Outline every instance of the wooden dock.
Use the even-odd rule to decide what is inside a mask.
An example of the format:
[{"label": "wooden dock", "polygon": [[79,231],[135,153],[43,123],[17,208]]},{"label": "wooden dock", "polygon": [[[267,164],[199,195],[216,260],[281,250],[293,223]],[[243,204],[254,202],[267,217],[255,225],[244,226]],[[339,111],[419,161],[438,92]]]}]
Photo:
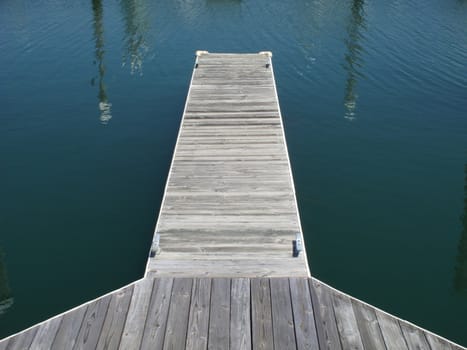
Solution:
[{"label": "wooden dock", "polygon": [[158,254],[147,262],[147,274],[158,276],[205,276],[236,277],[279,276],[286,277],[297,276],[310,277],[305,250],[296,258],[292,257],[292,243],[298,234],[303,243],[302,233],[274,78],[270,54],[205,54],[201,52],[197,56],[180,129],[161,209],[155,232],[160,237]]},{"label": "wooden dock", "polygon": [[304,250],[296,257],[292,256],[292,241],[303,239],[274,79],[270,54],[212,54],[200,52],[197,57],[164,197],[144,278],[131,284],[0,341],[0,350],[154,349],[253,350],[261,349],[398,350],[450,350],[467,349],[349,296],[311,277]]},{"label": "wooden dock", "polygon": [[163,278],[147,277],[112,293],[90,302],[0,342],[0,350],[27,349],[35,350],[116,349],[124,350],[135,349],[245,350],[255,349],[298,350],[308,349],[397,350],[455,350],[466,349],[457,345],[340,292],[315,279],[300,278]]}]

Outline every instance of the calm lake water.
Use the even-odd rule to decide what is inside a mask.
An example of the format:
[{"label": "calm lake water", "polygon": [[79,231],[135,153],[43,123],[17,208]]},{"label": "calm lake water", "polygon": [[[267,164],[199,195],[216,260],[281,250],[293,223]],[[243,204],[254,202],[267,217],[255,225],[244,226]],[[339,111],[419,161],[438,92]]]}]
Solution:
[{"label": "calm lake water", "polygon": [[326,0],[257,1],[247,0],[116,0],[112,1],[4,0],[0,1],[0,283],[0,338],[142,277],[187,92],[196,49],[214,52],[256,52],[271,49],[312,274],[324,281],[355,296],[467,346],[467,0],[408,0],[404,1]]}]

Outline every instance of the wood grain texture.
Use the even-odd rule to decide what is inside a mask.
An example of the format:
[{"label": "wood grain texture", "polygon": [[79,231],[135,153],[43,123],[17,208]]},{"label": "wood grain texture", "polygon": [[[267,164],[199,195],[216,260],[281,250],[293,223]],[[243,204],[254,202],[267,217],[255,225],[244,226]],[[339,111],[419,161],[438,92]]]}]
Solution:
[{"label": "wood grain texture", "polygon": [[136,349],[140,348],[145,324],[149,307],[152,290],[154,284],[154,280],[149,278],[145,278],[134,285],[134,288],[128,313],[126,319],[119,348],[120,350],[132,349]]},{"label": "wood grain texture", "polygon": [[123,331],[134,287],[132,285],[112,294],[110,302],[99,339],[96,349],[99,350],[103,350],[118,349]]},{"label": "wood grain texture", "polygon": [[189,314],[193,279],[189,278],[174,279],[171,297],[166,329],[163,350],[172,350],[185,349]]},{"label": "wood grain texture", "polygon": [[462,349],[459,347],[451,346],[448,342],[430,333],[426,332],[425,335],[428,342],[432,350],[447,350]]},{"label": "wood grain texture", "polygon": [[[292,241],[301,230],[284,136],[272,69],[265,66],[271,63],[270,58],[265,54],[243,55],[215,55],[209,54],[198,57],[198,66],[194,70],[185,110],[156,230],[160,237],[160,254],[148,260],[147,275],[157,276],[216,277],[256,277],[271,276],[282,277],[297,276],[308,277],[308,271],[305,252],[298,258],[292,258]],[[243,240],[232,239],[226,244],[225,239],[232,231]],[[271,242],[272,235],[276,241]]]},{"label": "wood grain texture", "polygon": [[38,327],[34,327],[30,329],[23,332],[18,336],[17,336],[10,338],[10,339],[6,348],[8,350],[28,350],[38,330]]},{"label": "wood grain texture", "polygon": [[107,295],[88,305],[88,307],[84,316],[80,331],[79,331],[76,342],[72,350],[80,350],[95,349],[97,345],[101,331],[107,312],[111,298],[111,295]]},{"label": "wood grain texture", "polygon": [[271,295],[269,279],[265,278],[256,278],[251,280],[251,298],[252,320],[251,319],[252,327],[252,346],[254,350],[259,350],[274,349],[273,334],[271,300]]},{"label": "wood grain texture", "polygon": [[234,278],[231,282],[231,291],[230,330],[230,349],[247,350],[251,350],[251,342],[250,297],[250,280],[246,278]]},{"label": "wood grain texture", "polygon": [[231,280],[227,278],[217,278],[212,280],[211,298],[209,327],[208,344],[208,349],[215,350],[229,349],[230,333],[230,308],[231,294],[230,296],[231,288]]},{"label": "wood grain texture", "polygon": [[286,278],[271,278],[270,281],[273,328],[274,349],[292,350],[297,348],[296,344],[294,326],[294,322],[292,310],[292,305],[290,293],[289,280]]},{"label": "wood grain texture", "polygon": [[52,350],[73,349],[77,339],[78,334],[81,328],[82,323],[88,307],[86,304],[64,315],[61,323],[57,332],[51,348]]},{"label": "wood grain texture", "polygon": [[406,341],[409,350],[431,350],[431,349],[423,332],[419,329],[406,322],[400,321],[399,323],[402,330],[403,335]]},{"label": "wood grain texture", "polygon": [[350,298],[344,294],[333,291],[331,297],[338,330],[343,350],[344,349],[349,349],[362,350],[364,349],[353,308]]},{"label": "wood grain texture", "polygon": [[314,350],[319,349],[319,346],[314,314],[309,287],[307,279],[301,278],[289,278],[292,304],[296,339],[297,345],[297,349],[312,349]]},{"label": "wood grain texture", "polygon": [[63,316],[61,316],[50,320],[38,326],[38,330],[30,346],[30,350],[35,350],[50,349],[57,333],[60,325],[62,321]]},{"label": "wood grain texture", "polygon": [[386,346],[387,350],[404,350],[408,349],[400,326],[398,320],[378,310],[375,311],[377,318]]},{"label": "wood grain texture", "polygon": [[144,326],[144,330],[141,347],[142,350],[158,350],[163,348],[169,309],[171,301],[171,296],[173,285],[173,278],[162,278],[154,281],[154,283],[148,312],[146,322]]},{"label": "wood grain texture", "polygon": [[309,282],[309,286],[311,290],[313,306],[315,317],[315,321],[320,347],[320,349],[338,350],[342,348],[340,341],[337,325],[332,304],[331,293],[330,289],[316,279],[311,279]]},{"label": "wood grain texture", "polygon": [[209,318],[210,311],[211,291],[211,279],[207,278],[196,278],[193,282],[192,295],[191,300],[186,347],[187,349],[200,350],[206,350],[208,342]]},{"label": "wood grain texture", "polygon": [[374,309],[365,304],[352,299],[352,305],[355,312],[355,316],[357,321],[358,327],[363,344],[365,349],[385,350],[386,348],[379,324]]}]

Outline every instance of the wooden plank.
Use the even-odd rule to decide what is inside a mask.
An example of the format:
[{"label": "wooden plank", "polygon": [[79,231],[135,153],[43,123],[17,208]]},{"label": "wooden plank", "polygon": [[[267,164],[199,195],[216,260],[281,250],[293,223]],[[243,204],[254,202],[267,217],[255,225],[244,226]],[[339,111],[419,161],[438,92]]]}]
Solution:
[{"label": "wooden plank", "polygon": [[208,340],[208,349],[216,350],[229,349],[230,315],[230,301],[231,281],[227,278],[214,278],[212,282],[210,313]]},{"label": "wooden plank", "polygon": [[141,347],[140,349],[143,350],[149,349],[156,350],[163,348],[167,322],[173,284],[173,278],[159,278],[154,281],[154,287],[153,287],[149,309],[144,329]]},{"label": "wooden plank", "polygon": [[186,348],[194,350],[206,350],[208,341],[209,318],[210,310],[211,288],[211,278],[196,278],[193,282],[188,328],[187,337]]},{"label": "wooden plank", "polygon": [[408,348],[403,335],[398,321],[393,317],[389,315],[378,310],[375,311],[381,330],[386,346],[387,350],[407,350]]},{"label": "wooden plank", "polygon": [[118,349],[130,303],[134,287],[133,284],[121,290],[117,291],[112,294],[109,306],[96,349],[103,350]]},{"label": "wooden plank", "polygon": [[383,337],[381,331],[374,309],[356,300],[352,300],[352,304],[360,333],[361,338],[365,349],[386,350]]},{"label": "wooden plank", "polygon": [[319,349],[319,345],[314,316],[314,314],[308,282],[306,278],[290,278],[289,282],[290,286],[295,332],[297,345],[297,349]]},{"label": "wooden plank", "polygon": [[111,295],[107,295],[88,305],[88,307],[85,315],[73,349],[78,350],[95,349],[97,345],[102,328],[104,322],[111,298]]},{"label": "wooden plank", "polygon": [[331,293],[332,302],[340,338],[343,349],[349,349],[362,350],[364,349],[354,311],[350,298],[342,293],[333,290]]},{"label": "wooden plank", "polygon": [[274,349],[273,338],[272,313],[271,306],[271,296],[269,279],[265,278],[255,278],[251,280],[251,295],[252,321],[252,349],[257,350]]},{"label": "wooden plank", "polygon": [[170,305],[166,329],[163,349],[168,350],[185,349],[189,314],[190,306],[191,294],[193,279],[189,278],[182,278],[180,279],[175,279],[173,283],[173,287],[170,301]]},{"label": "wooden plank", "polygon": [[50,349],[57,333],[60,325],[62,321],[63,315],[55,318],[51,319],[44,323],[38,326],[38,330],[30,346],[29,350],[35,350]]},{"label": "wooden plank", "polygon": [[28,350],[37,332],[39,327],[33,327],[11,338],[10,339],[6,348],[8,350]]},{"label": "wooden plank", "polygon": [[431,350],[431,349],[428,343],[422,330],[406,322],[400,321],[399,323],[401,328],[409,350]]},{"label": "wooden plank", "polygon": [[315,318],[315,323],[317,327],[317,331],[320,349],[327,349],[332,350],[342,349],[333,308],[330,289],[315,279],[310,279],[309,281]]},{"label": "wooden plank", "polygon": [[250,301],[250,280],[247,278],[233,278],[231,282],[231,297],[230,344],[230,349],[247,350],[251,350],[251,342]]},{"label": "wooden plank", "polygon": [[89,306],[85,305],[65,314],[59,327],[51,348],[53,350],[73,349],[75,345],[77,337],[81,328],[83,320]]},{"label": "wooden plank", "polygon": [[154,280],[150,278],[145,278],[134,285],[134,288],[122,336],[119,349],[123,350],[140,348],[144,329],[143,325],[145,324],[149,307],[150,299],[154,282]]},{"label": "wooden plank", "polygon": [[273,332],[274,348],[278,350],[281,349],[297,349],[294,330],[294,321],[292,311],[292,306],[290,292],[289,280],[286,278],[271,278],[270,281],[272,310]]},{"label": "wooden plank", "polygon": [[[428,332],[425,332],[425,336],[432,350],[454,350],[450,343]],[[456,347],[455,349],[461,349],[460,347],[458,348]]]}]

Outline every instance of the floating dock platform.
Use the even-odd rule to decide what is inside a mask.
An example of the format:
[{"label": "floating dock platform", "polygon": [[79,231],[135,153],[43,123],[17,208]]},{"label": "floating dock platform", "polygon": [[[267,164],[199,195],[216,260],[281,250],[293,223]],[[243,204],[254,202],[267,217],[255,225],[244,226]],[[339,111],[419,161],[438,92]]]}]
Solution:
[{"label": "floating dock platform", "polygon": [[200,51],[197,55],[181,125],[145,274],[142,279],[0,341],[0,350],[29,349],[73,350],[78,349],[229,349],[233,350],[268,349],[309,349],[456,350],[465,348],[345,294],[311,277],[306,256],[292,176],[274,78],[270,53],[246,54],[216,54]]}]

